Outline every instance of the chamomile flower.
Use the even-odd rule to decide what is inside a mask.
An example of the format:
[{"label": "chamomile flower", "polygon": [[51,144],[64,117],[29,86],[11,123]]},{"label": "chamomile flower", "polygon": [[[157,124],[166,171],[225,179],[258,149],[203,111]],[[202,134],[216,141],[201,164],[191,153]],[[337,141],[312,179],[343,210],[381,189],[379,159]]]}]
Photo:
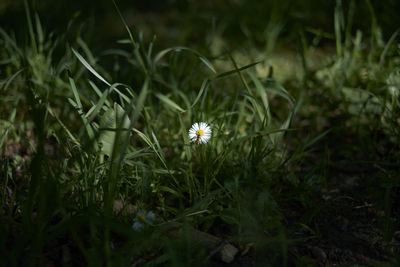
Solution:
[{"label": "chamomile flower", "polygon": [[190,129],[189,132],[189,137],[191,141],[197,144],[200,144],[207,143],[211,137],[211,133],[212,133],[211,129],[208,125],[208,124],[204,122],[199,122],[201,123],[194,123]]},{"label": "chamomile flower", "polygon": [[139,211],[136,215],[135,219],[132,221],[134,222],[132,226],[132,228],[136,231],[138,231],[144,228],[145,224],[152,225],[155,219],[155,214],[151,211],[147,212],[143,211]]}]

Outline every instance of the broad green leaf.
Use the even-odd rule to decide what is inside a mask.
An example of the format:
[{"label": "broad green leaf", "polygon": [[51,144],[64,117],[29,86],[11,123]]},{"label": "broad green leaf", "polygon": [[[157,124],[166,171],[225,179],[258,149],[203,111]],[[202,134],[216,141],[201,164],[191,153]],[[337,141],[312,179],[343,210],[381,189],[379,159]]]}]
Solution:
[{"label": "broad green leaf", "polygon": [[[114,103],[114,107],[107,110],[103,115],[100,120],[100,134],[99,141],[102,145],[102,153],[106,155],[111,156],[115,145],[121,146],[125,139],[130,134],[128,130],[129,129],[130,121],[126,115],[124,120],[122,129],[116,129],[120,124],[123,115],[125,111],[118,103]],[[117,143],[118,144],[114,144],[115,140],[116,132],[120,131],[120,137]]]}]

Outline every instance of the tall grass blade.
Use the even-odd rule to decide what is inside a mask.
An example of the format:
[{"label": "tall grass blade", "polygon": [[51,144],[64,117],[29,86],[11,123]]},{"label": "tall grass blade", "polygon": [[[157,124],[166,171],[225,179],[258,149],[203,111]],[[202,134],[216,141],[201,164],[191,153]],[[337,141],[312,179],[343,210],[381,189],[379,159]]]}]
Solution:
[{"label": "tall grass blade", "polygon": [[97,73],[85,59],[74,49],[72,48],[71,47],[72,51],[79,60],[90,72],[107,85],[110,86],[112,85],[104,79],[101,75]]},{"label": "tall grass blade", "polygon": [[177,47],[168,48],[161,51],[154,57],[153,64],[155,65],[167,54],[171,52],[175,52],[186,51],[190,52],[196,55],[212,72],[216,73],[216,71],[213,65],[208,59],[198,52],[197,51],[190,48],[185,47],[181,46],[177,46]]},{"label": "tall grass blade", "polygon": [[20,69],[9,78],[7,80],[4,84],[4,86],[1,86],[1,89],[4,89],[5,92],[9,86],[18,75],[22,72],[23,72],[24,69]]},{"label": "tall grass blade", "polygon": [[93,130],[86,117],[83,111],[83,107],[80,98],[80,96],[77,90],[74,80],[70,77],[69,78],[70,86],[71,88],[76,101],[75,107],[77,110],[86,128],[89,138],[93,139],[94,138],[94,134]]},{"label": "tall grass blade", "polygon": [[177,111],[182,113],[186,111],[180,107],[180,106],[170,99],[164,95],[160,93],[157,93],[154,95],[168,106],[172,108],[173,110],[177,110]]},{"label": "tall grass blade", "polygon": [[27,0],[24,0],[24,3],[26,15],[28,26],[30,39],[31,43],[31,47],[33,50],[34,55],[36,55],[38,53],[37,49],[36,36],[34,32],[33,25],[30,12],[28,2],[27,4]]}]

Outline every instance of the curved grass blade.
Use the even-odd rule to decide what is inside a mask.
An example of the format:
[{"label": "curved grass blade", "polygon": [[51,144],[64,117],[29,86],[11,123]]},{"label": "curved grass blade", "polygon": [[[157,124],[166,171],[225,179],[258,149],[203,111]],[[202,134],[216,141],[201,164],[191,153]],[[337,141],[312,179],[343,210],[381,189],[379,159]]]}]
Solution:
[{"label": "curved grass blade", "polygon": [[[268,92],[269,91],[275,93],[281,96],[287,100],[292,104],[294,104],[295,100],[294,99],[290,94],[284,87],[274,80],[270,78],[267,78],[266,81],[265,85]],[[274,89],[275,88],[277,89]]]},{"label": "curved grass blade", "polygon": [[[69,76],[69,80],[71,88],[73,92],[74,98],[75,96],[76,103],[74,106],[77,110],[86,128],[88,135],[92,140],[95,136],[93,130],[90,124],[89,124],[83,111],[83,108],[78,91],[77,90],[74,80],[70,77]],[[69,98],[70,102],[73,100]]]},{"label": "curved grass blade", "polygon": [[20,69],[22,70],[19,70],[10,77],[5,84],[3,88],[2,86],[2,89],[7,90],[8,87],[11,83],[24,69]]},{"label": "curved grass blade", "polygon": [[210,61],[208,59],[198,52],[197,51],[190,48],[185,47],[181,46],[177,46],[177,47],[168,48],[161,51],[155,56],[153,61],[154,65],[159,61],[167,54],[171,52],[179,52],[182,50],[190,52],[196,55],[212,72],[216,73],[216,71],[214,67]]},{"label": "curved grass blade", "polygon": [[180,107],[180,106],[170,99],[164,95],[159,93],[155,93],[156,97],[158,98],[167,105],[171,107],[171,108],[183,113],[185,110]]},{"label": "curved grass blade", "polygon": [[101,75],[97,73],[85,59],[78,53],[75,49],[71,48],[73,52],[75,55],[88,70],[99,79],[103,82],[109,86],[111,86],[111,84],[104,79]]},{"label": "curved grass blade", "polygon": [[382,67],[384,63],[386,55],[390,47],[394,41],[395,41],[398,34],[400,30],[399,28],[398,30],[396,30],[390,38],[389,40],[385,46],[380,56],[379,65]]},{"label": "curved grass blade", "polygon": [[205,89],[209,87],[210,83],[210,81],[207,77],[203,82],[200,88],[200,90],[192,105],[191,104],[190,108],[193,108],[197,103],[201,97]]},{"label": "curved grass blade", "polygon": [[118,86],[122,84],[118,83],[115,83],[105,91],[103,93],[97,104],[96,103],[95,108],[90,110],[91,111],[86,114],[86,117],[88,117],[88,123],[90,123],[97,115],[100,111],[107,99],[107,96]]},{"label": "curved grass blade", "polygon": [[22,51],[19,49],[15,41],[1,28],[0,29],[0,36],[1,34],[6,42],[6,44],[10,44],[10,45],[18,55],[22,57],[23,55]]},{"label": "curved grass blade", "polygon": [[51,115],[59,122],[61,126],[65,131],[67,134],[76,145],[80,146],[80,144],[73,134],[72,134],[64,124],[59,118],[52,110],[50,106],[48,104],[47,109],[48,111],[50,115]]}]

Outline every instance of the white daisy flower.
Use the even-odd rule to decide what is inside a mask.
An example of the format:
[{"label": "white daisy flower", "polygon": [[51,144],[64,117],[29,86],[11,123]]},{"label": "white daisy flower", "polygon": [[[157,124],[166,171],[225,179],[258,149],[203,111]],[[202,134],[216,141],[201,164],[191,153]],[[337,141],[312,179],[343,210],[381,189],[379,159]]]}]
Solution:
[{"label": "white daisy flower", "polygon": [[211,137],[211,133],[212,133],[211,129],[208,125],[208,124],[204,122],[199,122],[201,123],[194,123],[190,129],[189,132],[189,137],[191,141],[197,144],[200,144],[207,143]]},{"label": "white daisy flower", "polygon": [[139,211],[136,215],[136,216],[133,222],[134,222],[132,226],[135,231],[138,231],[144,228],[145,226],[145,224],[152,225],[155,219],[155,215],[152,211],[148,212],[143,211]]}]

